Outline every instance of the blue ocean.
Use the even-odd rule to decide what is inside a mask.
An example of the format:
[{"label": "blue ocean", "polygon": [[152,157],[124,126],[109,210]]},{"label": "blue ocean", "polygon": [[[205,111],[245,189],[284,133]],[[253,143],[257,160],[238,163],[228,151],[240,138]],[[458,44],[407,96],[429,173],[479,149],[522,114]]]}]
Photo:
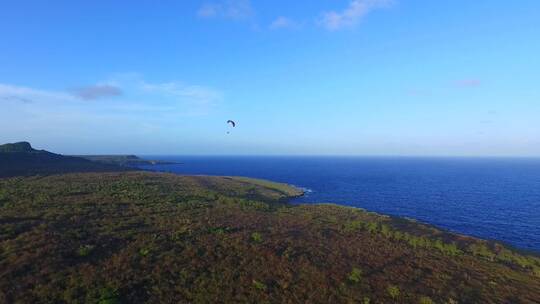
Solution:
[{"label": "blue ocean", "polygon": [[424,158],[344,157],[204,157],[178,156],[151,156],[147,158],[178,162],[182,164],[149,166],[144,169],[186,174],[244,176],[267,179],[291,184],[306,189],[306,195],[293,201],[297,203],[313,203],[328,202],[362,208],[379,213],[412,218],[451,231],[487,239],[495,239],[522,249],[540,252],[540,159],[480,158]]}]

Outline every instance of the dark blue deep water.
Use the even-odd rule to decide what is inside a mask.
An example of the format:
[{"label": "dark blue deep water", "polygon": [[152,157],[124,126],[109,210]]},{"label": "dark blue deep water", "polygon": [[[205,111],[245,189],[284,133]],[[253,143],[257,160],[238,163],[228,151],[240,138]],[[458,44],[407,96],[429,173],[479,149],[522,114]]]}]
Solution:
[{"label": "dark blue deep water", "polygon": [[409,217],[452,231],[488,239],[496,239],[520,248],[540,252],[540,159],[466,158],[402,158],[336,157],[221,157],[151,156],[155,159],[177,161],[183,164],[151,166],[147,169],[186,174],[244,176],[262,178],[292,184],[309,190],[305,196],[294,201],[300,203],[328,202],[357,207],[385,214]]}]

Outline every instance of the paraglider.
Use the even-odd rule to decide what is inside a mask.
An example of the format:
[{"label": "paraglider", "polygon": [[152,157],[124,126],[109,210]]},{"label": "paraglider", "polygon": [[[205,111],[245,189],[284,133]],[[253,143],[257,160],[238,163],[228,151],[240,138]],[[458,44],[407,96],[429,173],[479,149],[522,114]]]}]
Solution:
[{"label": "paraglider", "polygon": [[[234,129],[236,126],[236,122],[232,120],[228,120],[227,123],[227,124],[231,124]],[[229,130],[227,133],[228,134],[230,134]]]}]

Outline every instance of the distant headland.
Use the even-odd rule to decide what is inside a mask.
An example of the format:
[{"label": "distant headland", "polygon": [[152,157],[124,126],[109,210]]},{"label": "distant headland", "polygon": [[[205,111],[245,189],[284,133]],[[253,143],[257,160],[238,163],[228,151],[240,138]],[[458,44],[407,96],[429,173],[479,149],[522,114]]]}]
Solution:
[{"label": "distant headland", "polygon": [[102,172],[131,171],[138,166],[164,164],[172,164],[172,162],[167,162],[152,160],[145,160],[133,155],[108,155],[68,156],[54,153],[44,150],[34,149],[30,143],[25,141],[10,143],[0,145],[0,177],[44,175],[79,172]]},{"label": "distant headland", "polygon": [[135,167],[145,165],[159,165],[180,164],[175,162],[155,160],[151,160],[143,159],[135,155],[75,155],[74,156],[86,159],[92,161],[100,163],[117,165],[131,167]]}]

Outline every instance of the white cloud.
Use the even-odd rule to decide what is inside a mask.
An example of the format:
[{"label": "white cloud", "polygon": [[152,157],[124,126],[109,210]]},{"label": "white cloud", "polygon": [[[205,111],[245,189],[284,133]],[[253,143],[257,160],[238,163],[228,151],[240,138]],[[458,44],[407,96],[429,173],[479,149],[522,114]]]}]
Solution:
[{"label": "white cloud", "polygon": [[220,18],[240,20],[243,19],[247,19],[253,16],[254,12],[250,0],[221,0],[223,1],[218,1],[204,4],[197,12],[197,15],[202,18]]},{"label": "white cloud", "polygon": [[330,11],[323,13],[320,23],[322,26],[329,30],[338,30],[344,28],[356,26],[367,14],[376,9],[390,7],[395,2],[392,0],[352,0],[347,8],[340,12]]},{"label": "white cloud", "polygon": [[277,18],[269,25],[270,29],[275,29],[273,30],[280,29],[285,29],[298,28],[299,25],[293,20],[289,18],[282,16],[281,16]]}]

